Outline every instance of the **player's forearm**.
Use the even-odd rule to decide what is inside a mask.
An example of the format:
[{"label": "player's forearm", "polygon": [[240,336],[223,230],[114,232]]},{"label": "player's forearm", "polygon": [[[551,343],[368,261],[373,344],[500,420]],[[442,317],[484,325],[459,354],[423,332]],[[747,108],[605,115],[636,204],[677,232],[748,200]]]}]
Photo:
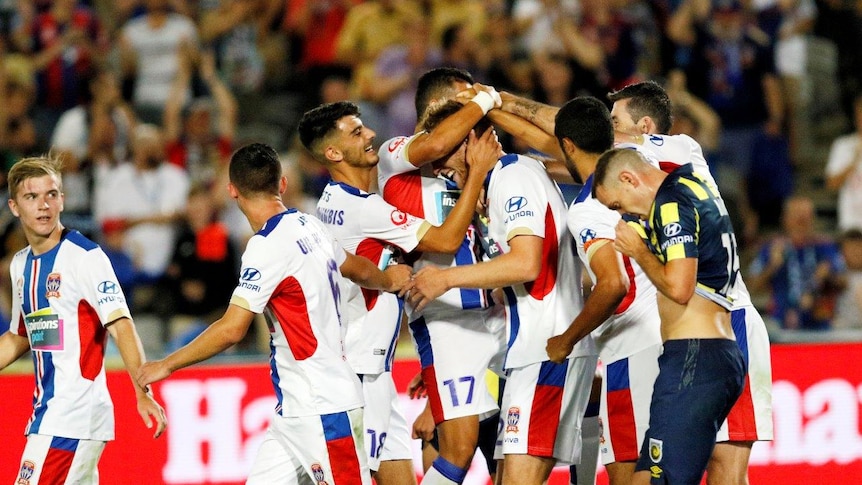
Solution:
[{"label": "player's forearm", "polygon": [[[208,359],[220,353],[241,341],[247,332],[248,325],[242,326],[232,325],[226,317],[222,317],[209,326],[197,337],[193,341],[164,358],[163,362],[171,372],[181,369]],[[232,304],[227,311],[230,312],[233,306]]]},{"label": "player's forearm", "polygon": [[576,343],[588,335],[611,317],[626,295],[625,287],[608,281],[600,279],[592,290],[581,311],[564,333],[571,342]]},{"label": "player's forearm", "polygon": [[477,201],[482,190],[482,182],[486,174],[471,170],[468,176],[467,181],[455,205],[441,226],[431,227],[419,244],[418,249],[422,251],[428,251],[449,254],[455,254],[461,246],[464,240],[466,232],[475,214]]},{"label": "player's forearm", "polygon": [[30,349],[29,340],[25,337],[17,335],[7,331],[0,338],[0,371],[14,362]]},{"label": "player's forearm", "polygon": [[555,127],[555,118],[559,108],[551,106],[521,97],[515,95],[507,92],[499,92],[503,101],[502,110],[513,114],[529,121],[546,133],[553,134]]},{"label": "player's forearm", "polygon": [[135,380],[135,377],[140,367],[146,360],[142,344],[132,321],[127,318],[121,318],[108,326],[107,329],[116,344],[121,357],[135,387],[136,395],[146,394],[146,390],[139,386]]},{"label": "player's forearm", "polygon": [[[638,264],[659,292],[678,304],[685,305],[693,295],[696,284],[696,277],[697,259],[689,258],[674,260],[664,264],[654,255],[649,252],[639,252],[634,258]],[[693,262],[694,274],[690,271]]]},{"label": "player's forearm", "polygon": [[367,258],[347,253],[347,258],[340,268],[341,274],[363,288],[375,290],[387,291],[391,284],[389,277]]},{"label": "player's forearm", "polygon": [[417,167],[436,161],[451,153],[453,149],[463,142],[474,126],[485,114],[482,108],[475,102],[468,102],[458,111],[445,119],[430,132],[421,134],[412,140],[407,148],[407,152],[410,163]]},{"label": "player's forearm", "polygon": [[488,116],[490,120],[504,131],[516,138],[523,140],[529,146],[534,149],[553,157],[559,160],[563,160],[563,155],[553,131],[548,132],[534,123],[511,112],[496,109],[489,112]]},{"label": "player's forearm", "polygon": [[440,273],[449,288],[471,288],[492,289],[510,286],[535,280],[539,271],[524,258],[514,253],[506,253],[488,261],[470,265],[448,268]]}]

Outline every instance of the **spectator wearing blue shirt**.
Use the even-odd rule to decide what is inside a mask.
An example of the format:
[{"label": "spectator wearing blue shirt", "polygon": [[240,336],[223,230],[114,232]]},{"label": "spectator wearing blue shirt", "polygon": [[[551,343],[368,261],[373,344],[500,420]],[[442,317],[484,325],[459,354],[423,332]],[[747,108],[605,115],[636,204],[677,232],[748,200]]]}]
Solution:
[{"label": "spectator wearing blue shirt", "polygon": [[812,201],[806,197],[795,196],[786,201],[782,216],[783,233],[764,244],[750,268],[752,290],[768,290],[770,294],[769,313],[784,329],[825,330],[831,328],[836,299],[845,283],[845,264],[838,245],[833,239],[815,233],[815,213]]}]

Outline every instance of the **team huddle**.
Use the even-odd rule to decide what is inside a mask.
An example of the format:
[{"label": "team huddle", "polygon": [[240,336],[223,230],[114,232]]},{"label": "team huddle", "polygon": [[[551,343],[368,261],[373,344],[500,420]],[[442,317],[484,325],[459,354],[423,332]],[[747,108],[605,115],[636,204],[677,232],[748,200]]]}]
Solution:
[{"label": "team huddle", "polygon": [[[84,423],[79,431],[53,419],[55,395],[53,369],[71,373],[100,398],[67,406],[110,415],[103,368],[105,331],[115,338],[138,393],[138,408],[147,425],[155,417],[158,436],[165,428],[164,412],[152,398],[149,385],[240,342],[257,314],[264,313],[271,335],[270,372],[277,399],[275,414],[247,479],[249,484],[415,484],[410,427],[399,408],[391,371],[402,318],[408,325],[423,369],[414,386],[427,393],[427,421],[414,423],[412,435],[435,443],[422,483],[462,484],[477,448],[486,444],[491,474],[502,484],[542,485],[556,465],[572,465],[571,483],[593,483],[599,454],[612,483],[699,484],[706,471],[709,484],[745,484],[752,442],[772,439],[771,374],[767,333],[741,278],[735,238],[724,203],[697,142],[686,135],[668,135],[672,111],[665,91],[654,82],[637,83],[610,94],[613,110],[594,97],[576,97],[559,109],[478,84],[463,70],[440,67],[421,76],[416,94],[417,132],[385,141],[374,151],[374,134],[352,102],[327,103],[305,113],[298,127],[300,141],[333,178],[320,197],[317,217],[283,206],[285,182],[275,150],[259,143],[242,147],[230,158],[228,191],[255,230],[243,254],[239,281],[224,315],[190,343],[161,360],[145,363],[125,300],[98,246],[58,223],[63,200],[60,174],[49,160],[23,160],[10,170],[10,207],[21,220],[30,246],[16,255],[11,268],[16,294],[11,331],[0,338],[0,369],[31,349],[37,370],[37,391],[20,473],[32,482],[96,483],[96,464],[106,441],[113,438],[113,423]],[[503,153],[495,128],[526,141],[543,158]],[[81,253],[87,270],[68,271],[58,295],[60,251]],[[569,207],[555,180],[579,182],[583,188]],[[58,455],[70,450],[70,441],[88,454],[80,460],[74,446],[58,480]],[[490,370],[500,377],[500,397],[493,396],[485,378]],[[66,334],[43,330],[50,319],[65,321]]]}]

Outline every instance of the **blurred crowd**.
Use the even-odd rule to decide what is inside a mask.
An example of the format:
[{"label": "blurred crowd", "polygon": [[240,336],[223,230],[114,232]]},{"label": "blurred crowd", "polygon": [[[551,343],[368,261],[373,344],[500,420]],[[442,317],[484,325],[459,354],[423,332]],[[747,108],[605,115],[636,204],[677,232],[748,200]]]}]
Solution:
[{"label": "blurred crowd", "polygon": [[[377,140],[414,132],[416,80],[427,69],[447,65],[469,70],[478,81],[556,106],[580,94],[600,97],[631,82],[652,79],[663,82],[674,103],[674,133],[688,133],[700,141],[731,209],[766,308],[782,328],[862,327],[862,83],[862,2],[855,0],[20,0],[1,0],[0,5],[0,165],[0,183],[5,191],[5,172],[19,157],[51,151],[64,157],[65,224],[100,242],[109,254],[136,311],[156,315],[162,323],[160,338],[165,345],[184,336],[174,328],[195,328],[221,312],[235,283],[236,256],[251,231],[227,198],[225,164],[234,148],[260,140],[280,149],[289,183],[286,204],[314,214],[317,197],[328,179],[325,171],[300,148],[294,133],[300,114],[319,103],[349,99],[360,105],[364,121],[377,132]],[[796,193],[801,165],[814,163],[837,198],[837,226],[816,224],[817,213],[811,199]],[[24,244],[11,213],[0,214],[4,262]],[[839,118],[827,158],[810,149],[822,120]],[[8,277],[0,277],[0,299],[10,299]],[[519,140],[506,138],[507,150],[519,151]],[[180,317],[185,325],[169,324]]]}]

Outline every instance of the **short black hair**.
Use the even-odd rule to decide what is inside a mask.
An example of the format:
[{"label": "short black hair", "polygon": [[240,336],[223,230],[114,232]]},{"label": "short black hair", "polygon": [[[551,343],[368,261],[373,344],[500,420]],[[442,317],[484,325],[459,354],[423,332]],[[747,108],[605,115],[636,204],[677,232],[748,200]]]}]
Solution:
[{"label": "short black hair", "polygon": [[278,195],[280,178],[282,173],[280,161],[276,152],[271,146],[260,143],[253,143],[240,148],[231,157],[229,168],[229,180],[243,196],[249,197],[257,194],[270,195]]},{"label": "short black hair", "polygon": [[303,114],[298,126],[298,131],[300,140],[304,147],[317,157],[317,143],[329,134],[332,130],[336,129],[337,121],[345,116],[360,116],[360,111],[358,106],[346,100],[322,105],[310,110]]},{"label": "short black hair", "polygon": [[604,102],[592,96],[581,96],[568,101],[558,112],[555,119],[554,133],[561,146],[564,138],[570,139],[578,149],[594,154],[600,154],[613,147],[614,133],[610,112]]},{"label": "short black hair", "polygon": [[671,102],[664,88],[658,83],[654,81],[646,81],[628,85],[621,89],[607,94],[608,99],[612,102],[626,99],[630,99],[627,109],[633,119],[638,120],[646,115],[652,118],[661,134],[666,134],[671,130],[672,120]]},{"label": "short black hair", "polygon": [[442,67],[430,70],[425,73],[418,79],[415,100],[415,107],[418,119],[421,119],[432,99],[441,97],[441,93],[450,88],[453,83],[458,82],[462,82],[473,84],[474,80],[471,74],[464,70],[452,67]]},{"label": "short black hair", "polygon": [[[612,168],[622,164],[631,162],[632,157],[643,159],[643,155],[636,150],[625,148],[613,148],[603,153],[599,158],[597,162],[593,177],[593,186],[591,192],[592,198],[597,198],[596,193],[598,187],[603,186],[608,182],[608,175]],[[646,162],[643,163],[646,167]]]}]

